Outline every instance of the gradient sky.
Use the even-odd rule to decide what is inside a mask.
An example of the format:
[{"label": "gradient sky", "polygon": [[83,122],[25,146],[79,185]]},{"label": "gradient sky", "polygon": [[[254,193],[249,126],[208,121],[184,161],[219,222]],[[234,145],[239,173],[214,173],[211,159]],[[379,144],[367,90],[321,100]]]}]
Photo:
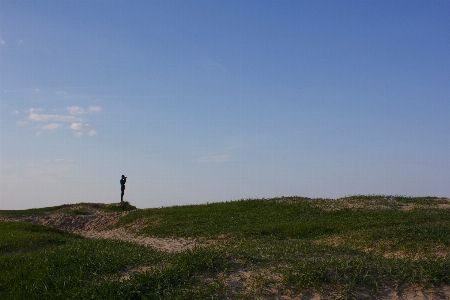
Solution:
[{"label": "gradient sky", "polygon": [[18,209],[84,202],[120,202],[120,178],[123,173],[128,177],[125,199],[142,208],[291,195],[334,198],[362,194],[450,197],[450,1],[429,1],[94,1],[0,1],[0,162],[1,166],[0,209]]}]

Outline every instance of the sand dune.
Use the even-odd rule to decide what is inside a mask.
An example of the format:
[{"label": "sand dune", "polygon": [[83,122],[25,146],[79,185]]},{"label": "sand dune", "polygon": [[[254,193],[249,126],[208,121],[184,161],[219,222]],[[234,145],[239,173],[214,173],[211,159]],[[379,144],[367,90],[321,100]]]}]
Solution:
[{"label": "sand dune", "polygon": [[76,215],[64,213],[55,213],[39,216],[14,217],[10,218],[0,218],[0,221],[15,221],[28,222],[53,227],[89,238],[100,239],[116,239],[136,243],[168,252],[176,252],[204,245],[207,245],[211,243],[200,243],[196,239],[174,238],[161,238],[142,236],[135,233],[145,226],[143,220],[142,221],[123,228],[109,229],[117,222],[119,218],[129,213],[127,212],[107,212],[91,209],[87,215]]}]

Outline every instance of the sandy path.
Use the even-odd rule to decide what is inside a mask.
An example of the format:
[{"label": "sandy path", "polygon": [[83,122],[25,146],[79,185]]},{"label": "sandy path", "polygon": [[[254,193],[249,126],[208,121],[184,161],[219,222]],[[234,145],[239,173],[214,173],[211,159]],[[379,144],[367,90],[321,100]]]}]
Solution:
[{"label": "sandy path", "polygon": [[[131,242],[151,247],[168,252],[177,252],[192,248],[196,246],[200,246],[194,239],[174,238],[160,238],[141,236],[135,235],[123,228],[118,228],[118,229],[99,231],[78,231],[77,233],[85,237],[90,238],[101,238],[122,240],[124,241]],[[201,245],[205,245],[204,243]]]},{"label": "sandy path", "polygon": [[108,229],[117,222],[120,217],[125,216],[129,212],[108,213],[96,210],[87,215],[74,215],[58,213],[41,216],[34,216],[11,218],[0,218],[0,221],[13,221],[28,222],[52,227],[80,235],[84,237],[96,239],[113,239],[136,243],[168,252],[177,252],[193,248],[197,246],[207,245],[211,243],[199,243],[196,239],[174,238],[157,238],[137,235],[135,232],[145,227],[145,222],[136,223],[124,228],[112,229]]}]

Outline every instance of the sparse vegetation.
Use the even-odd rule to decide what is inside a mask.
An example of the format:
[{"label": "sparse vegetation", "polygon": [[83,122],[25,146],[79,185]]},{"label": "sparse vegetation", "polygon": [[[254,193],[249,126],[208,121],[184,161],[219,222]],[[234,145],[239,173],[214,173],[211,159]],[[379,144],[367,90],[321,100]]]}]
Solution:
[{"label": "sparse vegetation", "polygon": [[103,207],[103,210],[109,212],[119,212],[135,210],[136,208],[136,207],[132,205],[127,201],[125,201],[115,204],[110,204]]},{"label": "sparse vegetation", "polygon": [[200,246],[179,252],[167,253],[156,249],[122,241],[88,239],[56,229],[39,225],[16,222],[0,222],[0,293],[3,299],[89,299],[253,299],[264,296],[270,298],[296,296],[307,297],[315,294],[332,299],[376,298],[389,292],[403,293],[412,287],[421,289],[434,288],[434,300],[447,298],[442,288],[450,285],[450,200],[431,197],[416,198],[396,196],[353,196],[339,199],[312,199],[300,197],[287,197],[268,199],[250,199],[220,203],[139,210],[129,203],[109,205],[80,204],[22,211],[0,211],[0,217],[14,217],[58,212],[77,215],[95,209],[112,212],[130,211],[114,226],[122,228],[141,222],[138,235],[165,238],[190,238],[198,241]]}]

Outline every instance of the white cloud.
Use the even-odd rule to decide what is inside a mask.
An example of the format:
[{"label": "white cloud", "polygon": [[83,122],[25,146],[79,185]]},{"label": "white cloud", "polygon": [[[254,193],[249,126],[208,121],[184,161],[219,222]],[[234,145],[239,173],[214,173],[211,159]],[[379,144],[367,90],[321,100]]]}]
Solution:
[{"label": "white cloud", "polygon": [[218,163],[225,162],[230,160],[230,155],[224,154],[220,155],[211,155],[200,157],[197,161],[197,162],[202,163]]},{"label": "white cloud", "polygon": [[[60,122],[71,122],[71,124],[65,128],[73,130],[75,136],[81,136],[85,134],[89,136],[94,136],[98,134],[96,130],[89,124],[85,123],[85,119],[80,118],[78,115],[81,115],[94,112],[101,112],[101,106],[91,106],[87,109],[77,106],[70,106],[65,109],[71,114],[67,115],[62,115],[57,113],[53,114],[46,114],[38,113],[45,110],[42,108],[29,108],[29,115],[27,121],[20,121],[16,124],[22,125],[26,125],[30,124],[30,121],[37,122],[42,122],[45,124],[36,128],[39,130],[55,130],[64,125]],[[43,132],[38,132],[35,134],[39,135]]]},{"label": "white cloud", "polygon": [[63,122],[67,121],[72,122],[80,121],[80,119],[73,116],[52,115],[41,114],[31,113],[28,118],[29,120],[36,121],[41,121],[48,122],[52,121]]},{"label": "white cloud", "polygon": [[67,111],[68,110],[70,114],[75,115],[84,114],[85,112],[85,111],[82,107],[74,106],[70,106],[72,107],[67,107]]},{"label": "white cloud", "polygon": [[88,110],[87,111],[83,108],[78,106],[71,106],[66,109],[73,115],[81,115],[86,113],[87,112],[101,112],[102,110],[103,109],[99,106],[89,106]]},{"label": "white cloud", "polygon": [[52,123],[45,125],[41,128],[44,130],[54,130],[62,126],[62,124],[55,123]]},{"label": "white cloud", "polygon": [[42,108],[30,108],[29,111],[31,113],[44,111],[46,109]]},{"label": "white cloud", "polygon": [[84,131],[85,133],[87,130],[87,134],[90,136],[94,136],[98,134],[96,130],[91,128],[93,127],[88,124],[78,123],[73,123],[70,125],[70,129],[74,130],[74,135],[77,136],[82,136]]},{"label": "white cloud", "polygon": [[42,91],[38,88],[37,88],[33,90],[33,92],[38,93],[39,93]]},{"label": "white cloud", "polygon": [[70,129],[77,130],[81,130],[86,128],[90,128],[91,127],[87,124],[77,123],[73,123],[70,125]]},{"label": "white cloud", "polygon": [[0,45],[3,45],[7,43],[1,38],[0,39]]},{"label": "white cloud", "polygon": [[84,108],[76,106],[70,106],[72,107],[67,107],[67,110],[73,115],[77,115],[84,114],[88,112],[90,113],[97,112],[95,113],[101,112],[102,108],[99,106],[89,106],[87,112]]},{"label": "white cloud", "polygon": [[89,106],[88,110],[90,111],[88,112],[101,112],[102,108],[99,106]]}]

